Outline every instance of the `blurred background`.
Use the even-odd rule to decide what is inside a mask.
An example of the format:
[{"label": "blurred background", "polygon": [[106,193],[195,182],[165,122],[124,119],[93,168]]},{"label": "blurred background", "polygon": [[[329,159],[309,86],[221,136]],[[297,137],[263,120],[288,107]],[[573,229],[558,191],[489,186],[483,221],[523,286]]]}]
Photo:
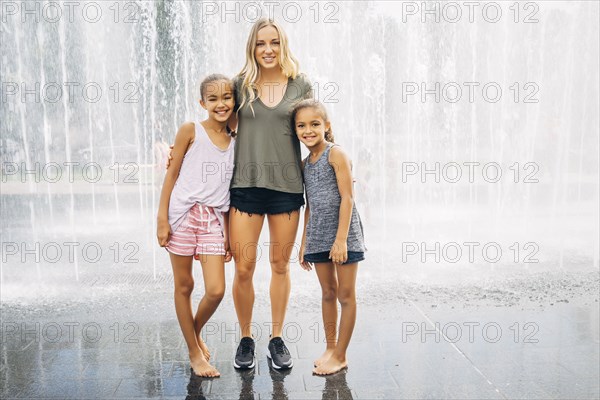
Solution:
[{"label": "blurred background", "polygon": [[[235,75],[244,65],[246,40],[254,20],[271,13],[287,32],[291,50],[313,84],[315,95],[328,108],[336,139],[353,158],[356,203],[365,225],[368,251],[359,285],[364,301],[379,301],[398,289],[436,285],[436,293],[413,289],[435,303],[445,298],[482,300],[481,291],[497,290],[494,304],[555,301],[574,297],[593,302],[597,298],[598,270],[599,6],[597,2],[460,3],[363,1],[357,2],[253,2],[152,1],[59,3],[26,1],[2,3],[1,201],[1,302],[27,305],[42,297],[90,295],[80,284],[102,286],[107,290],[128,284],[170,281],[168,254],[155,243],[155,220],[166,154],[179,125],[205,117],[198,103],[200,79],[213,72]],[[294,262],[292,300],[317,293],[315,280],[306,280]],[[266,227],[260,242],[264,244],[256,275],[269,277]],[[268,279],[257,279],[257,290],[266,289]],[[233,265],[226,271],[232,280]],[[532,287],[540,288],[532,299]]]}]

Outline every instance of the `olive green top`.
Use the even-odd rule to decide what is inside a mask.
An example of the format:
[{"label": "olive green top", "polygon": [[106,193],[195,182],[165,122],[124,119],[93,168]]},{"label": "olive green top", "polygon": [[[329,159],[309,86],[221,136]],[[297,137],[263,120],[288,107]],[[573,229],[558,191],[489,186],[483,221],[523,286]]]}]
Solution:
[{"label": "olive green top", "polygon": [[[234,154],[234,172],[230,188],[243,188],[254,187],[265,188],[290,193],[304,193],[301,169],[301,160],[300,143],[291,126],[290,113],[295,104],[304,99],[313,97],[310,81],[303,74],[299,74],[295,79],[289,78],[285,93],[280,103],[273,107],[266,106],[258,97],[251,103],[252,107],[246,103],[238,112],[238,126]],[[236,105],[234,110],[237,111],[242,101],[242,77],[238,76],[234,79]]]}]

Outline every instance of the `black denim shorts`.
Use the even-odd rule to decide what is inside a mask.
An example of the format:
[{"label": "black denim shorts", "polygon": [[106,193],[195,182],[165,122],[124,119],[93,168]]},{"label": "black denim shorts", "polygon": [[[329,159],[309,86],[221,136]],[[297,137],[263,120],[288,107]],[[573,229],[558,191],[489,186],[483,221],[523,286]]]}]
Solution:
[{"label": "black denim shorts", "polygon": [[[329,251],[323,252],[307,254],[304,255],[304,261],[312,263],[324,263],[331,262],[331,259],[329,257]],[[364,252],[357,252],[347,251],[347,261],[342,264],[342,265],[354,263],[365,260]]]},{"label": "black denim shorts", "polygon": [[267,214],[271,215],[275,214],[288,213],[298,210],[305,205],[303,193],[289,193],[263,188],[253,188],[232,188],[230,191],[230,207],[234,207],[238,210],[250,214],[258,214],[262,215]]}]

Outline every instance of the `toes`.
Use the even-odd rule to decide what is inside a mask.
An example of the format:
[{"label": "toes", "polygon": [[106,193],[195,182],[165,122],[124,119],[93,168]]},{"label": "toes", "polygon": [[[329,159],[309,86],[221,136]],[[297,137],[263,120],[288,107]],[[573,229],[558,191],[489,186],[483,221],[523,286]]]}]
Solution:
[{"label": "toes", "polygon": [[209,370],[198,373],[194,372],[195,375],[202,377],[211,378],[216,377],[220,377],[220,373],[218,370],[214,369],[209,369]]}]

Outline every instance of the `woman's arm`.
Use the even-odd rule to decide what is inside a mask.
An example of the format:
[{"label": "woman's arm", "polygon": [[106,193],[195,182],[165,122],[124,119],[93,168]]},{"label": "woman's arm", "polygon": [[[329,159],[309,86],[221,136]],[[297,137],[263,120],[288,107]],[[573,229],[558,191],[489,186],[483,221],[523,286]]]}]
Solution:
[{"label": "woman's arm", "polygon": [[234,90],[234,106],[233,111],[230,116],[228,120],[227,125],[231,130],[237,133],[238,123],[238,115],[237,115],[241,101],[242,96],[241,95],[242,87],[241,85],[242,79],[240,76],[236,76],[233,80]]},{"label": "woman's arm", "polygon": [[334,263],[340,264],[347,261],[347,241],[352,214],[353,206],[353,195],[351,165],[350,159],[346,154],[338,145],[330,149],[329,158],[329,162],[336,174],[338,188],[341,199],[339,211],[338,228],[334,244],[330,253],[330,257]]},{"label": "woman's arm", "polygon": [[[308,195],[306,195],[306,204],[304,216],[303,231],[300,250],[299,255],[299,263],[302,268],[308,271],[312,269],[310,263],[304,261],[305,246],[306,244],[307,228],[310,212],[308,200]],[[301,162],[302,167],[302,171],[304,171],[304,159]]]},{"label": "woman's arm", "polygon": [[304,256],[306,243],[307,227],[309,219],[310,212],[309,207],[308,200],[305,208],[304,219],[304,225],[299,256],[299,263],[302,268],[308,271],[310,271],[312,268],[310,263],[304,261]]},{"label": "woman's arm", "polygon": [[303,97],[303,99],[312,99],[314,98],[314,94],[311,81],[304,74],[305,86],[306,84],[305,90],[305,94]]},{"label": "woman's arm", "polygon": [[170,227],[168,221],[168,210],[171,194],[180,171],[184,156],[189,146],[194,139],[195,133],[195,127],[193,123],[186,123],[180,127],[175,139],[175,143],[171,152],[172,158],[169,169],[167,169],[164,180],[160,198],[157,219],[157,236],[159,244],[162,248],[167,245],[170,233]]},{"label": "woman's arm", "polygon": [[237,128],[238,122],[237,113],[233,111],[227,122],[227,125],[231,131],[237,132]]}]

